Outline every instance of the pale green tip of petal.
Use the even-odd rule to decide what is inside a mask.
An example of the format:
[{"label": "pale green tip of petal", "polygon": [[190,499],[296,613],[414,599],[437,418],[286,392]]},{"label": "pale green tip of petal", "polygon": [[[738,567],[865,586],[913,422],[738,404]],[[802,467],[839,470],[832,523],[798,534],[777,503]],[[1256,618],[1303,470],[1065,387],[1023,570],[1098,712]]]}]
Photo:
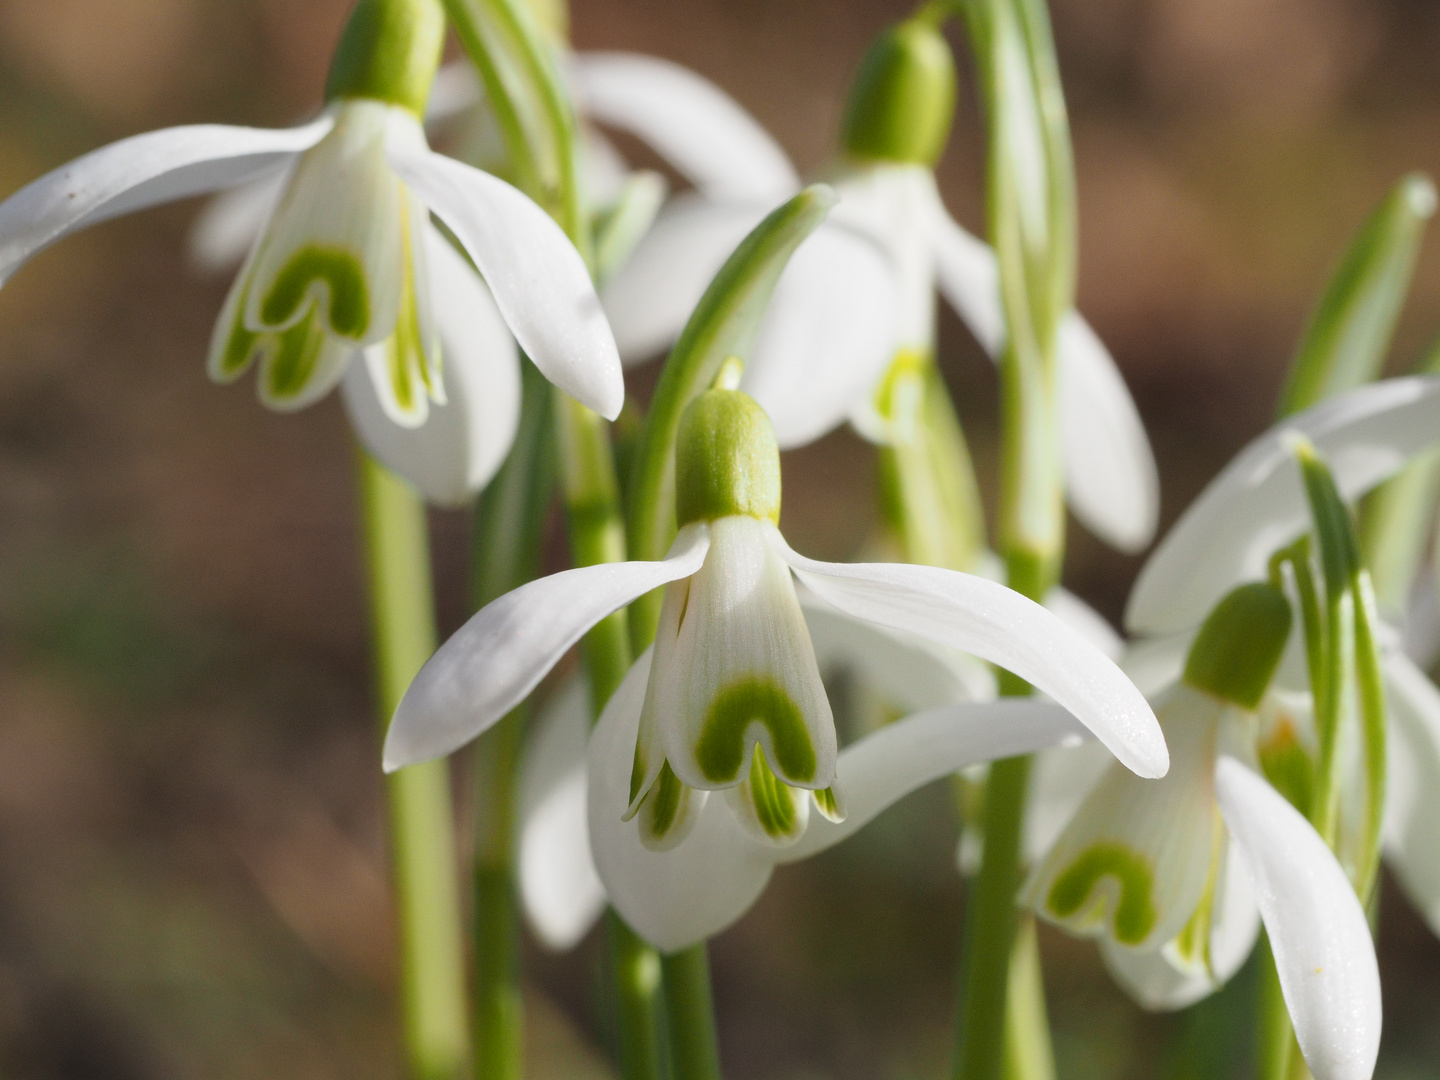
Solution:
[{"label": "pale green tip of petal", "polygon": [[776,765],[782,775],[791,782],[804,784],[814,780],[817,768],[817,756],[800,708],[781,684],[767,677],[753,676],[736,680],[717,693],[710,706],[694,752],[696,761],[707,779],[718,784],[732,783],[741,776],[746,736],[752,724],[762,724],[768,731]]}]

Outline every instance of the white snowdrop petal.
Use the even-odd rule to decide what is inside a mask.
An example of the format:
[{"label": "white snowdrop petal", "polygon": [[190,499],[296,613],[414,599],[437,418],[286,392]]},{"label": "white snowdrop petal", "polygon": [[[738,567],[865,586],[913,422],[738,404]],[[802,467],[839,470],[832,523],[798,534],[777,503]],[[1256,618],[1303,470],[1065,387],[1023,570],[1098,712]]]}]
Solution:
[{"label": "white snowdrop petal", "polygon": [[432,656],[406,692],[392,720],[385,744],[384,763],[387,771],[447,754],[477,736],[525,698],[557,661],[593,624],[638,596],[699,570],[709,546],[708,530],[702,525],[682,529],[665,561],[613,563],[573,569],[533,581],[497,599],[478,612]]},{"label": "white snowdrop petal", "polygon": [[655,666],[665,665],[655,703],[665,754],[676,775],[692,788],[717,789],[740,783],[749,771],[754,747],[760,745],[772,771],[792,785],[822,790],[833,782],[837,749],[834,722],[788,567],[767,540],[773,524],[737,514],[710,523],[710,547],[703,567],[690,578],[684,615],[669,655],[657,648]]},{"label": "white snowdrop petal", "polygon": [[404,232],[405,195],[401,184],[386,163],[384,149],[395,127],[409,126],[413,138],[423,142],[418,121],[408,111],[371,100],[345,102],[336,112],[334,128],[299,160],[267,227],[251,271],[244,319],[248,330],[287,330],[315,311],[330,332],[355,344],[371,344],[388,338],[395,327],[405,277]]},{"label": "white snowdrop petal", "polygon": [[871,396],[893,357],[897,321],[894,270],[878,246],[851,229],[823,223],[799,246],[780,279],[749,356],[741,387],[759,402],[770,417],[781,449],[790,449],[812,442],[840,425],[858,404]]},{"label": "white snowdrop petal", "polygon": [[1259,913],[1247,872],[1238,865],[1232,840],[1228,842],[1220,908],[1212,925],[1211,942],[1212,979],[1207,974],[1179,970],[1161,950],[1139,950],[1124,948],[1105,940],[1100,942],[1100,951],[1111,974],[1139,1005],[1153,1011],[1172,1011],[1187,1007],[1219,989],[1238,971],[1253,949],[1260,927]]},{"label": "white snowdrop petal", "polygon": [[577,675],[566,682],[541,708],[529,727],[520,773],[520,819],[517,872],[519,892],[526,919],[538,939],[551,950],[569,950],[583,938],[603,910],[606,896],[590,853],[586,811],[587,797],[586,752],[590,729],[590,699],[585,681]]},{"label": "white snowdrop petal", "polygon": [[1220,809],[1247,867],[1272,948],[1282,990],[1299,1045],[1315,1080],[1369,1080],[1375,1065],[1381,1029],[1380,983],[1373,945],[1364,912],[1343,870],[1310,824],[1260,776],[1232,756],[1221,755],[1216,766],[1215,783]]},{"label": "white snowdrop petal", "polygon": [[1160,634],[1197,626],[1225,593],[1237,583],[1264,578],[1269,556],[1308,528],[1309,514],[1299,475],[1284,439],[1291,430],[1307,436],[1329,463],[1343,499],[1353,500],[1400,470],[1410,457],[1440,440],[1440,376],[1417,376],[1380,381],[1336,396],[1275,426],[1248,445],[1209,485],[1181,517],[1143,567],[1129,600],[1125,622],[1131,632]]},{"label": "white snowdrop petal", "polygon": [[71,232],[129,212],[242,183],[282,164],[317,143],[330,130],[332,119],[325,117],[298,128],[273,130],[207,125],[171,128],[135,136],[96,150],[34,181],[0,204],[0,284],[36,252]]},{"label": "white snowdrop petal", "polygon": [[635,821],[622,821],[629,799],[630,774],[652,653],[647,650],[632,668],[607,705],[591,736],[588,753],[588,815],[591,847],[596,866],[614,908],[637,933],[663,951],[678,951],[719,932],[739,918],[761,893],[771,873],[773,851],[758,844],[745,834],[722,798],[707,799],[692,833],[675,849],[660,853],[644,847]]},{"label": "white snowdrop petal", "polygon": [[778,861],[789,862],[810,856],[852,835],[898,799],[930,782],[976,764],[1062,745],[1077,744],[1091,735],[1062,707],[1033,699],[1012,699],[990,702],[942,706],[916,713],[878,730],[840,752],[836,772],[846,797],[846,818],[838,824],[815,815],[800,842],[777,853]]},{"label": "white snowdrop petal", "polygon": [[467,59],[459,59],[443,65],[437,72],[431,87],[425,110],[425,123],[438,124],[480,104],[483,99],[483,91],[473,64]]},{"label": "white snowdrop petal", "polygon": [[768,207],[763,203],[716,204],[690,193],[670,199],[623,265],[602,288],[601,297],[622,357],[628,366],[648,359],[674,343],[711,280],[737,245],[765,217]]},{"label": "white snowdrop petal", "polygon": [[505,321],[524,352],[553,384],[612,421],[624,403],[624,385],[614,340],[582,258],[559,227],[539,206],[506,182],[454,160],[414,147],[391,146],[388,159],[397,172],[451,229],[479,268]]},{"label": "white snowdrop petal", "polygon": [[775,203],[791,196],[801,184],[784,151],[754,119],[720,88],[687,68],[655,57],[619,52],[593,52],[577,54],[571,61],[571,80],[580,110],[591,120],[627,131],[641,138],[709,198],[717,200],[753,200]]},{"label": "white snowdrop petal", "polygon": [[1025,902],[1043,917],[1079,935],[1108,937],[1131,948],[1156,948],[1175,937],[1190,920],[1203,895],[1220,826],[1214,803],[1212,776],[1217,726],[1224,707],[1217,699],[1182,685],[1160,703],[1159,712],[1172,753],[1172,767],[1162,780],[1141,780],[1116,763],[1100,778],[1069,825],[1031,875],[1023,891]]},{"label": "white snowdrop petal", "polygon": [[191,261],[201,272],[214,273],[229,269],[242,262],[261,234],[289,179],[289,170],[280,164],[260,177],[223,192],[211,199],[192,224],[186,243]]},{"label": "white snowdrop petal", "polygon": [[[1032,769],[1024,825],[1023,851],[1027,862],[1033,865],[1047,853],[1075,816],[1085,799],[1114,763],[1114,757],[1100,742],[1091,740],[1078,746],[1047,749],[1036,753]],[[976,845],[984,844],[978,833],[975,838]]]},{"label": "white snowdrop petal", "polygon": [[1129,390],[1104,344],[1078,313],[1071,311],[1060,323],[1057,341],[1057,370],[1060,422],[1068,503],[1080,522],[1098,537],[1119,550],[1132,553],[1141,550],[1153,540],[1159,513],[1159,478],[1150,443]]},{"label": "white snowdrop petal", "polygon": [[428,418],[418,427],[401,426],[392,419],[376,391],[389,377],[383,362],[354,365],[342,381],[342,393],[357,437],[379,460],[414,484],[429,503],[454,508],[468,503],[495,474],[512,444],[519,419],[521,391],[518,350],[485,285],[470,266],[439,233],[432,230],[426,241],[444,368],[446,402],[429,404]]},{"label": "white snowdrop petal", "polygon": [[993,249],[954,221],[937,198],[931,227],[933,240],[937,283],[942,294],[965,323],[981,346],[993,357],[998,356],[1006,337],[1003,309],[1000,301],[998,267]]},{"label": "white snowdrop petal", "polygon": [[1383,658],[1389,715],[1384,842],[1387,860],[1408,898],[1435,932],[1440,935],[1440,694],[1440,690],[1410,659],[1394,650],[1387,650]]},{"label": "white snowdrop petal", "polygon": [[1044,607],[1080,633],[1109,659],[1119,662],[1126,650],[1125,643],[1106,618],[1078,596],[1061,586],[1056,586],[1045,596]]},{"label": "white snowdrop petal", "polygon": [[933,567],[896,564],[835,564],[806,559],[791,550],[776,529],[770,537],[802,581],[832,605],[857,617],[918,634],[988,660],[1015,673],[1071,711],[1129,768],[1145,777],[1162,776],[1169,764],[1164,739],[1149,705],[1119,669],[1082,635],[1037,604],[1000,585],[975,576]]}]

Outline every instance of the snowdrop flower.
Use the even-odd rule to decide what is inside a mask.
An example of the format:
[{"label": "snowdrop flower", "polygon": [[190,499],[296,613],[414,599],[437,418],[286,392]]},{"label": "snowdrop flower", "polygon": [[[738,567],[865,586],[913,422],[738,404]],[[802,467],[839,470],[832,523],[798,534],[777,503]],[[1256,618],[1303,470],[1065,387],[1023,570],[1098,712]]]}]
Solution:
[{"label": "snowdrop flower", "polygon": [[[875,239],[889,255],[888,282],[854,304],[845,289],[864,268],[865,249],[825,239],[845,236],[841,227],[818,232],[786,273],[742,383],[772,416],[782,448],[804,445],[849,418],[866,437],[888,442],[887,427],[874,402],[892,361],[933,356],[936,285],[992,356],[998,356],[1006,336],[994,252],[951,219],[938,194],[933,169],[948,136],[955,92],[954,60],[935,29],[912,20],[889,30],[870,50],[853,90],[843,135],[845,163],[830,181],[842,198],[831,221]],[[731,161],[744,164],[754,179],[747,184],[697,183],[697,192],[670,201],[626,264],[601,292],[626,363],[646,359],[675,339],[704,288],[735,244],[775,202],[799,185],[778,147],[753,124],[740,128],[732,113],[713,130],[745,134],[721,141]],[[1122,378],[1104,346],[1080,316],[1071,312],[1059,329],[1058,368],[1067,486],[1072,507],[1085,525],[1122,550],[1142,549],[1153,535],[1158,512],[1158,480],[1147,437]],[[638,130],[648,96],[616,86],[638,74],[622,61],[580,77],[581,97],[605,101],[600,120]],[[711,116],[698,110],[687,131],[699,155]]]},{"label": "snowdrop flower", "polygon": [[[153,131],[98,150],[36,181],[0,205],[0,282],[45,246],[81,228],[130,211],[284,172],[284,188],[228,296],[212,338],[208,370],[215,380],[228,383],[257,366],[259,397],[271,408],[288,411],[309,405],[343,381],[359,434],[382,459],[393,459],[428,494],[445,501],[498,465],[509,443],[519,399],[513,339],[553,382],[608,418],[617,415],[624,396],[618,354],[583,261],[554,222],[524,195],[498,179],[429,151],[419,119],[438,61],[445,19],[434,0],[362,0],[348,24],[331,69],[323,117],[302,127],[277,131],[204,125]],[[453,462],[438,462],[424,449],[458,424],[495,430]],[[476,275],[428,222],[432,211],[444,221],[487,280],[493,304]],[[421,436],[432,406],[442,410],[452,387],[462,407]],[[452,352],[457,376],[448,386],[441,373],[441,348]]]},{"label": "snowdrop flower", "polygon": [[[717,387],[692,401],[682,419],[676,455],[678,534],[667,559],[575,569],[525,586],[483,609],[431,659],[410,688],[395,715],[386,744],[387,769],[449,752],[484,730],[528,694],[564,651],[607,613],[660,585],[667,585],[655,647],[632,670],[610,704],[591,743],[589,802],[596,863],[613,901],[638,930],[668,948],[677,940],[627,908],[627,885],[607,870],[607,834],[667,860],[720,827],[743,849],[774,853],[797,844],[822,821],[874,815],[883,786],[854,785],[840,764],[834,721],[796,593],[794,578],[842,612],[998,663],[1042,689],[1089,728],[1129,767],[1145,775],[1163,774],[1168,756],[1150,710],[1117,668],[1081,636],[1039,606],[993,582],[952,571],[911,565],[821,563],[794,553],[776,529],[780,493],[778,448],[768,420],[751,398],[736,390]],[[1013,726],[968,743],[969,762],[991,745],[1009,755],[1072,737],[1074,724],[1040,703],[1019,703]],[[886,778],[931,768],[937,755],[900,767],[891,748],[874,765]],[[723,912],[707,907],[707,918],[733,919],[744,910],[728,892]]]},{"label": "snowdrop flower", "polygon": [[1023,895],[1038,914],[1078,934],[1099,937],[1107,963],[1123,986],[1150,1007],[1177,1008],[1207,994],[1236,971],[1252,948],[1262,920],[1269,934],[1282,989],[1302,1053],[1317,1080],[1367,1080],[1378,1052],[1381,1015],[1378,971],[1364,911],[1341,865],[1312,826],[1258,771],[1256,748],[1260,709],[1291,632],[1290,605],[1283,593],[1268,583],[1237,587],[1213,610],[1190,650],[1182,679],[1157,699],[1156,710],[1172,753],[1172,768],[1163,780],[1143,783],[1112,765],[1031,876]]},{"label": "snowdrop flower", "polygon": [[[589,845],[587,750],[592,724],[589,695],[579,674],[568,679],[545,703],[530,726],[521,770],[518,885],[524,913],[535,936],[550,949],[566,950],[579,943],[601,913],[608,898]],[[801,609],[825,686],[840,678],[849,689],[850,739],[917,712],[965,702],[989,702],[997,696],[993,670],[985,663],[917,636],[844,615],[803,588],[799,590]],[[632,846],[640,843],[632,828],[624,830]],[[1067,737],[1074,725],[1067,719],[1061,729]],[[849,828],[858,828],[852,809]],[[618,812],[613,823],[623,828]]]}]

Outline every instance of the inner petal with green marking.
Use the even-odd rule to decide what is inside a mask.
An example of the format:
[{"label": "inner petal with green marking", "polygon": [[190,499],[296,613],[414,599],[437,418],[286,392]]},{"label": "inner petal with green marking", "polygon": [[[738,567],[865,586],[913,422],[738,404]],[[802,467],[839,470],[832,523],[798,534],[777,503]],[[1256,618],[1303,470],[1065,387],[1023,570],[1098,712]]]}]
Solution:
[{"label": "inner petal with green marking", "polygon": [[1154,870],[1144,855],[1122,844],[1101,842],[1089,847],[1055,879],[1045,900],[1048,913],[1060,919],[1080,918],[1085,921],[1109,920],[1114,938],[1122,944],[1137,945],[1143,942],[1155,925]]},{"label": "inner petal with green marking", "polygon": [[731,782],[739,777],[746,749],[759,736],[756,727],[768,734],[769,751],[783,775],[797,782],[813,781],[816,769],[816,755],[799,708],[781,684],[765,676],[753,675],[739,678],[721,690],[715,697],[707,714],[700,739],[695,749],[696,758],[707,779],[719,783]]},{"label": "inner petal with green marking", "polygon": [[370,326],[371,316],[370,290],[361,258],[354,252],[338,246],[310,243],[294,251],[274,279],[261,302],[260,313],[265,327],[282,327],[291,324],[297,313],[304,314],[311,304],[317,305],[329,329],[335,334],[357,340],[363,338]]},{"label": "inner petal with green marking", "polygon": [[808,824],[811,792],[786,785],[769,767],[758,744],[753,751],[746,779],[739,785],[726,791],[727,802],[742,826],[756,839],[770,846],[784,847],[792,844],[803,835]]}]

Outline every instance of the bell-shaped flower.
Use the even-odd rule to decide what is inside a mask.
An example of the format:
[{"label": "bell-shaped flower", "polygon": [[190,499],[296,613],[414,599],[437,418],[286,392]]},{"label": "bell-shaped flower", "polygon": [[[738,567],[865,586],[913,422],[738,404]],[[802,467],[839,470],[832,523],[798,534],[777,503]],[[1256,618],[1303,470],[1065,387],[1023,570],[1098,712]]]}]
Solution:
[{"label": "bell-shaped flower", "polygon": [[1381,1014],[1378,971],[1365,913],[1344,870],[1314,828],[1258,771],[1259,715],[1292,630],[1289,601],[1271,584],[1239,586],[1218,605],[1191,646],[1182,679],[1157,697],[1156,711],[1172,754],[1172,768],[1162,780],[1141,782],[1122,769],[1109,768],[1031,875],[1022,895],[1037,913],[1077,934],[1099,937],[1107,963],[1121,984],[1150,1008],[1177,1008],[1203,997],[1232,975],[1251,951],[1262,920],[1268,932],[1284,996],[1302,1053],[1317,1080],[1364,1080],[1371,1075],[1378,1050]]},{"label": "bell-shaped flower", "polygon": [[[815,232],[782,278],[741,383],[771,414],[783,449],[804,445],[848,419],[868,438],[888,442],[887,426],[874,405],[886,372],[899,355],[933,355],[936,286],[993,358],[1003,349],[1005,330],[994,251],[954,222],[940,199],[933,171],[950,127],[955,78],[948,48],[933,28],[911,20],[882,35],[863,64],[846,114],[843,163],[828,180],[842,198],[829,227]],[[597,119],[662,143],[661,131],[685,149],[697,190],[672,199],[602,294],[625,362],[646,360],[675,339],[707,284],[738,241],[799,181],[780,150],[753,121],[741,124],[734,103],[709,95],[680,93],[677,82],[636,58],[616,57],[579,74],[576,85]],[[1143,548],[1153,536],[1158,512],[1158,479],[1148,440],[1124,382],[1107,350],[1083,319],[1072,311],[1059,328],[1058,373],[1067,488],[1071,505],[1083,524],[1123,551]],[[854,283],[875,278],[870,251],[847,236],[847,229],[876,241],[889,257],[883,287],[868,286],[855,298]],[[710,133],[715,131],[711,176],[698,162],[708,159]],[[746,179],[730,179],[742,164]]]},{"label": "bell-shaped flower", "polygon": [[[380,458],[412,463],[406,473],[427,493],[445,502],[497,465],[512,433],[519,386],[512,337],[552,382],[609,418],[618,414],[624,390],[615,345],[581,257],[546,213],[506,182],[429,151],[419,117],[438,62],[445,21],[438,4],[405,0],[363,0],[341,40],[327,87],[328,106],[320,119],[299,128],[275,131],[205,125],[161,130],[120,141],[47,174],[0,205],[0,282],[37,251],[78,229],[133,210],[242,183],[267,173],[284,172],[284,187],[230,292],[212,338],[208,370],[217,381],[232,382],[255,365],[261,401],[281,411],[303,408],[336,387],[352,367],[366,371],[345,393],[361,436]],[[444,424],[495,430],[455,461],[435,462],[423,449],[441,430],[411,437],[447,399],[441,350],[454,352],[458,406]],[[429,224],[431,211],[444,221],[486,280],[493,303],[471,268]],[[495,403],[482,403],[494,383]],[[396,32],[373,33],[381,22]]]},{"label": "bell-shaped flower", "polygon": [[[637,929],[666,947],[677,947],[677,938],[630,907],[622,878],[611,874],[595,807],[604,806],[608,834],[666,860],[720,828],[732,847],[765,868],[824,821],[865,820],[885,804],[886,784],[931,769],[940,756],[876,750],[880,780],[854,788],[842,765],[833,718],[796,592],[795,578],[840,612],[994,662],[1026,679],[1079,719],[1129,767],[1147,776],[1164,774],[1168,757],[1151,711],[1117,668],[1081,636],[1043,608],[996,583],[957,572],[914,565],[821,563],[802,557],[787,545],[775,525],[779,510],[779,457],[772,428],[755,402],[735,389],[710,389],[691,403],[682,418],[675,457],[679,534],[666,560],[580,568],[531,583],[488,605],[440,649],[417,677],[395,714],[386,743],[387,769],[447,753],[477,735],[529,693],[565,650],[610,611],[663,584],[666,589],[655,647],[631,670],[591,741],[589,797],[594,854],[611,899]],[[967,743],[965,764],[1069,739],[1076,727],[1045,704],[1007,703],[1015,722]],[[707,933],[742,913],[749,897],[717,892],[710,908],[659,905]],[[878,746],[910,745],[891,725]]]}]

